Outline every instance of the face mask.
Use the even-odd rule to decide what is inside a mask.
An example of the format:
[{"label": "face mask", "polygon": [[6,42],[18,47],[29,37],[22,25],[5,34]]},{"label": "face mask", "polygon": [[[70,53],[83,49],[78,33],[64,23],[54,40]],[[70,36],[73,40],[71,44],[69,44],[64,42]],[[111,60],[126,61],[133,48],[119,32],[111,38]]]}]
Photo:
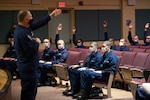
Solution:
[{"label": "face mask", "polygon": [[58,45],[58,49],[62,49],[64,47],[62,45]]},{"label": "face mask", "polygon": [[121,42],[120,41],[119,46],[124,46],[124,44],[125,43]]},{"label": "face mask", "polygon": [[134,42],[138,42],[139,41],[135,39]]},{"label": "face mask", "polygon": [[104,54],[107,50],[106,47],[102,47],[101,50]]},{"label": "face mask", "polygon": [[146,42],[149,43],[150,41],[149,39],[146,39]]},{"label": "face mask", "polygon": [[89,50],[91,53],[95,51],[96,50],[92,47],[90,47]]},{"label": "face mask", "polygon": [[32,18],[29,22],[30,26],[33,24],[33,20]]},{"label": "face mask", "polygon": [[49,47],[49,44],[48,43],[44,43],[45,48],[46,47]]},{"label": "face mask", "polygon": [[81,46],[81,43],[77,43],[77,46]]},{"label": "face mask", "polygon": [[14,42],[12,40],[11,45],[12,46],[14,46]]}]

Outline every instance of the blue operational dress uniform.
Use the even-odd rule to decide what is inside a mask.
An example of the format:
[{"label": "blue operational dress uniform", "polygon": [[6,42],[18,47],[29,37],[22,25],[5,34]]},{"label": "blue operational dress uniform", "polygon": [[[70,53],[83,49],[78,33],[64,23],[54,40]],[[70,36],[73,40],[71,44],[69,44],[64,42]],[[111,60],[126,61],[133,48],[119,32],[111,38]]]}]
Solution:
[{"label": "blue operational dress uniform", "polygon": [[125,45],[126,46],[115,46],[117,47],[113,50],[122,51],[130,51],[129,47]]},{"label": "blue operational dress uniform", "polygon": [[7,60],[1,59],[0,62],[0,68],[3,68],[8,70],[8,72],[9,70],[13,77],[14,74],[16,74],[17,65],[16,62],[17,62],[16,57],[17,59],[16,51],[14,47],[15,46],[12,46],[8,47],[8,48],[4,55],[3,54],[3,58],[8,58],[6,57],[10,58],[14,58],[14,60]]},{"label": "blue operational dress uniform", "polygon": [[139,42],[137,42],[133,41],[131,33],[131,31],[129,31],[128,34],[128,39],[130,43],[130,45],[136,46],[140,46]]},{"label": "blue operational dress uniform", "polygon": [[[50,54],[44,54],[46,55],[44,56],[45,55],[41,56],[44,57],[46,61],[49,61],[53,63],[51,64],[42,64],[42,67],[40,63],[41,69],[41,75],[40,80],[42,84],[46,84],[45,83],[48,79],[47,72],[49,71],[54,72],[54,70],[52,68],[53,64],[64,63],[66,60],[68,56],[68,52],[66,48],[62,49],[57,49],[55,52],[50,49],[48,49],[50,50],[46,52]],[[57,42],[59,39],[59,34],[57,34],[55,38],[55,41],[57,47]],[[47,55],[47,58],[46,56]]]},{"label": "blue operational dress uniform", "polygon": [[143,89],[145,88],[138,88],[136,91],[136,100],[150,100],[150,95]]},{"label": "blue operational dress uniform", "polygon": [[86,48],[86,46],[82,45],[84,44],[78,45],[78,43],[76,38],[76,34],[73,34],[73,42],[77,49],[78,48]]},{"label": "blue operational dress uniform", "polygon": [[39,66],[40,66],[39,74],[40,82],[43,84],[47,79],[47,70],[49,70],[53,71],[52,66],[52,64],[47,64],[45,63],[53,60],[53,57],[55,53],[53,49],[51,48],[46,48],[45,50],[44,48],[42,55],[42,59],[40,59],[44,61],[42,64],[41,62]]},{"label": "blue operational dress uniform", "polygon": [[27,28],[20,25],[17,25],[16,29],[15,30],[14,37],[15,47],[17,55],[17,60],[18,64],[19,72],[21,76],[21,84],[22,88],[21,93],[21,100],[35,100],[35,97],[37,92],[37,88],[38,72],[39,63],[38,52],[39,43],[36,42],[33,35],[32,31],[33,31],[47,24],[50,19],[52,19],[48,15],[43,18],[39,20],[35,21],[31,21],[30,23],[30,27]]},{"label": "blue operational dress uniform", "polygon": [[102,74],[96,73],[93,71],[88,70],[84,70],[81,72],[80,73],[80,85],[81,89],[86,90],[88,92],[90,91],[93,83],[94,79],[98,79],[99,81],[104,82],[108,81],[109,77],[109,74],[111,74],[107,71],[113,71],[111,72],[115,73],[118,61],[118,59],[116,55],[111,52],[113,51],[111,51],[101,57],[100,61],[100,65],[98,67],[97,65],[95,69],[98,70],[102,71]]},{"label": "blue operational dress uniform", "polygon": [[[79,71],[78,68],[72,69],[71,67],[69,70],[68,68],[69,77],[71,85],[72,89],[73,87],[74,94],[79,92],[80,91],[80,87],[84,85],[82,82],[84,80],[81,79],[82,73],[82,71]],[[95,69],[98,68],[98,67],[100,63],[101,55],[98,51],[93,54],[88,55],[86,61],[84,65],[79,67],[79,68],[84,67],[91,68]]]},{"label": "blue operational dress uniform", "polygon": [[[51,61],[49,58],[50,63],[51,62],[53,63],[51,64],[40,64],[40,70],[41,74],[40,72],[41,76],[40,74],[40,80],[41,84],[45,84],[45,83],[48,79],[47,72],[49,71],[53,73],[55,73],[55,72],[52,67],[54,63],[55,64],[60,63],[64,63],[66,60],[68,56],[68,51],[65,49],[59,49],[55,52],[53,52],[53,56],[51,55],[50,54],[50,59],[52,57]],[[52,54],[52,51],[51,52]]]}]

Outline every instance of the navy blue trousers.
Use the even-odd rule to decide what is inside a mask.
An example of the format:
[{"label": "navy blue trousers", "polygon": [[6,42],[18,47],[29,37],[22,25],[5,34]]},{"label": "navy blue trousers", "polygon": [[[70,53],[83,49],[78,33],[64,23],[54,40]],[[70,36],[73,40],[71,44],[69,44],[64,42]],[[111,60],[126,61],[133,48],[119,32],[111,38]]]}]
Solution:
[{"label": "navy blue trousers", "polygon": [[31,73],[27,73],[25,74],[21,74],[21,84],[22,88],[21,93],[21,100],[35,100],[36,95],[37,91],[37,81],[38,77],[37,73],[33,74],[35,73],[29,74]]},{"label": "navy blue trousers", "polygon": [[150,100],[150,94],[149,96],[143,88],[138,88],[136,91],[136,100]]}]

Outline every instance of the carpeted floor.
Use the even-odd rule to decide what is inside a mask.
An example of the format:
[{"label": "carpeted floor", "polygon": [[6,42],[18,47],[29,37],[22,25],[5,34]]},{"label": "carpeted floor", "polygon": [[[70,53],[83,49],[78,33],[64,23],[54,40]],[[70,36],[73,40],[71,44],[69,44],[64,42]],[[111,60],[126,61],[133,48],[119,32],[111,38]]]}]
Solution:
[{"label": "carpeted floor", "polygon": [[[66,90],[65,89],[64,87],[60,86],[53,87],[49,86],[45,86],[41,87],[38,87],[38,92],[36,98],[36,100],[72,100],[72,97],[67,97],[62,95],[62,91]],[[134,100],[130,91],[127,91],[119,89],[112,88],[112,98],[106,99],[104,100]],[[20,85],[20,81],[19,79],[17,80],[13,80],[11,85],[12,91],[11,89],[12,93],[12,100],[20,100],[20,93],[21,89]],[[104,94],[106,93],[106,89],[103,89]]]}]

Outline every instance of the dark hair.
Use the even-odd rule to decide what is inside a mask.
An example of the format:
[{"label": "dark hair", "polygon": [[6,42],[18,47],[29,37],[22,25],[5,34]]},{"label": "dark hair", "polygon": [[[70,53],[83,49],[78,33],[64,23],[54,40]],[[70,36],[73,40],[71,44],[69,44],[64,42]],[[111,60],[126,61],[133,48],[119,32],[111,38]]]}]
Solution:
[{"label": "dark hair", "polygon": [[81,39],[77,39],[80,40],[82,43],[82,45],[84,41],[80,38]]},{"label": "dark hair", "polygon": [[24,20],[24,19],[27,15],[29,11],[30,10],[22,10],[18,12],[17,17],[18,22],[20,22]]}]

